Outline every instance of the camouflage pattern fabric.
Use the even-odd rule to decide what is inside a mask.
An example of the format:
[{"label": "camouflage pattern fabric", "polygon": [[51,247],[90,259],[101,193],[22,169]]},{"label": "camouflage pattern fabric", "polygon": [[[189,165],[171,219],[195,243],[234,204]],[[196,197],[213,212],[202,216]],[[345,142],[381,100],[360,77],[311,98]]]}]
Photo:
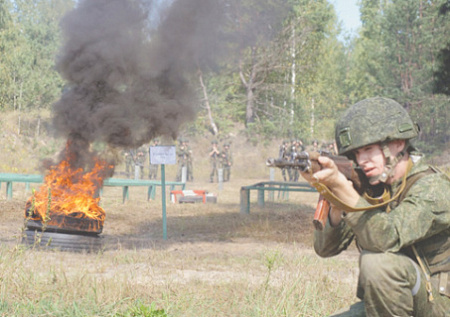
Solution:
[{"label": "camouflage pattern fabric", "polygon": [[176,181],[181,181],[182,179],[182,169],[183,167],[187,167],[188,155],[188,151],[186,146],[184,142],[181,142],[181,145],[177,148],[176,152],[177,158],[177,170]]},{"label": "camouflage pattern fabric", "polygon": [[355,104],[348,109],[336,124],[335,137],[340,156],[347,154],[353,150],[366,145],[383,142],[387,140],[406,139],[412,139],[418,135],[418,130],[417,126],[411,119],[408,113],[400,104],[393,100],[386,98],[376,97],[363,100]]},{"label": "camouflage pattern fabric", "polygon": [[146,160],[146,156],[147,150],[146,152],[146,147],[142,147],[138,149],[137,152],[136,162],[139,167],[140,174],[139,176],[142,180],[144,177],[144,168]]},{"label": "camouflage pattern fabric", "polygon": [[231,170],[232,161],[231,152],[228,145],[224,145],[224,149],[220,152],[219,159],[219,167],[223,169],[223,181],[225,181],[225,182],[230,180]]},{"label": "camouflage pattern fabric", "polygon": [[135,155],[131,152],[130,154],[130,151],[126,150],[127,151],[124,151],[125,168],[125,172],[128,179],[129,178],[132,176],[130,175],[134,175],[134,165],[133,155]]},{"label": "camouflage pattern fabric", "polygon": [[193,173],[193,153],[191,147],[186,142],[187,161],[187,181],[192,181],[194,180]]},{"label": "camouflage pattern fabric", "polygon": [[[446,175],[439,173],[432,173],[421,178],[411,186],[405,197],[397,206],[393,205],[390,214],[385,209],[348,213],[338,227],[331,227],[328,222],[324,231],[315,231],[314,246],[316,253],[323,257],[328,257],[341,253],[355,239],[362,250],[360,261],[360,272],[357,295],[364,301],[365,313],[370,316],[450,316],[450,298],[438,292],[448,292],[448,284],[438,289],[441,272],[450,272],[450,203],[448,197],[450,190],[450,182]],[[425,276],[411,251],[411,245],[415,245],[429,267],[433,288],[434,300],[430,302],[425,288]],[[408,178],[428,169],[428,166],[419,161],[408,174]],[[393,193],[399,188],[401,180],[390,186]],[[361,198],[357,207],[369,206],[368,202]],[[348,310],[348,314],[342,313],[335,316],[358,316]]]}]

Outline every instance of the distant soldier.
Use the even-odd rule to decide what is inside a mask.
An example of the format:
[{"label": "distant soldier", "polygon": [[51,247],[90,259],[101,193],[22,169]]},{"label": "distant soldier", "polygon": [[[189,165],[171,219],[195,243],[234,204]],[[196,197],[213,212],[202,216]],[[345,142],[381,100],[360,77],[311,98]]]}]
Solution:
[{"label": "distant soldier", "polygon": [[210,165],[211,169],[210,178],[210,182],[213,183],[215,174],[218,179],[218,169],[217,171],[219,157],[220,153],[218,147],[218,142],[214,140],[214,141],[211,142],[212,147],[209,152]]},{"label": "distant soldier", "polygon": [[137,150],[136,165],[139,166],[140,176],[139,176],[142,180],[144,177],[144,167],[146,160],[146,147],[142,146],[144,147],[141,147]]},{"label": "distant soldier", "polygon": [[179,141],[180,144],[176,152],[177,158],[177,172],[176,181],[178,181],[178,182],[182,180],[182,173],[183,167],[187,168],[187,164],[188,156],[187,147],[185,142],[182,138]]},{"label": "distant soldier", "polygon": [[337,149],[336,142],[333,140],[332,142],[331,140],[328,146],[328,151],[329,151],[331,155],[336,155],[337,153]]},{"label": "distant soldier", "polygon": [[187,138],[185,141],[187,156],[187,181],[192,181],[194,180],[193,175],[193,155],[192,150],[189,145],[189,141]]},{"label": "distant soldier", "polygon": [[305,147],[301,139],[297,139],[296,142],[297,152],[301,152],[305,150]]},{"label": "distant soldier", "polygon": [[315,151],[319,151],[319,144],[318,140],[313,140],[312,145],[312,150]]},{"label": "distant soldier", "polygon": [[[303,142],[302,143],[301,139],[297,138],[295,141],[293,148],[293,152],[292,155],[294,156],[299,153],[305,150],[304,149]],[[298,169],[293,169],[292,172],[292,180],[295,182],[297,182],[299,178],[300,174]]]},{"label": "distant soldier", "polygon": [[[296,139],[291,139],[290,147],[289,151],[290,161],[294,161],[294,157],[297,152]],[[295,181],[296,175],[297,174],[298,174],[298,170],[290,168],[288,171],[289,179],[290,183],[291,182]],[[298,179],[298,175],[297,176]]]},{"label": "distant soldier", "polygon": [[[158,175],[158,164],[151,164],[150,161],[150,156],[149,158],[149,173],[148,175],[149,179],[157,179]],[[159,139],[154,139],[153,142],[152,146],[158,146],[159,144]]]},{"label": "distant soldier", "polygon": [[225,182],[230,180],[231,172],[232,160],[232,156],[229,143],[225,143],[223,149],[220,154],[220,165],[223,170],[223,181],[225,181]]},{"label": "distant soldier", "polygon": [[[289,141],[287,140],[283,140],[282,144],[280,145],[279,152],[279,159],[289,160],[289,151],[288,146],[289,148]],[[281,169],[281,173],[284,181],[287,181],[287,178],[286,174],[288,173],[288,169],[289,168],[285,167]]]},{"label": "distant soldier", "polygon": [[125,169],[126,177],[129,178],[134,172],[134,161],[133,154],[131,150],[126,150],[124,151]]}]

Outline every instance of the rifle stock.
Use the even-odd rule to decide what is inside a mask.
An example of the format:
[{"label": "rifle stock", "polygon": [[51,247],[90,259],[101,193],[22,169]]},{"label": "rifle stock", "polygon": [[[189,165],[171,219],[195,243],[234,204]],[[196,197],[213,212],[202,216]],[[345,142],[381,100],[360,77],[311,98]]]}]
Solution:
[{"label": "rifle stock", "polygon": [[[355,166],[354,162],[343,156],[332,155],[328,152],[324,151],[317,152],[306,152],[294,153],[291,158],[291,160],[269,158],[266,163],[269,166],[281,168],[291,168],[298,169],[303,172],[310,172],[314,173],[322,169],[321,165],[318,161],[319,156],[326,156],[333,160],[339,170],[346,178],[352,182],[355,189],[359,194],[362,194],[367,185],[367,182],[362,171]],[[314,216],[313,223],[316,230],[322,230],[325,226],[331,207],[330,203],[321,195],[320,195]]]}]

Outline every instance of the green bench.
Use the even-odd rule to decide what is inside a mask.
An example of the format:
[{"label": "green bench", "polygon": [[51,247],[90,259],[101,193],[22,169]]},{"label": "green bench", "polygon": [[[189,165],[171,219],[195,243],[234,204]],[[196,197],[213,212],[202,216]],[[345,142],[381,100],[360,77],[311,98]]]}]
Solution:
[{"label": "green bench", "polygon": [[[109,178],[104,180],[103,186],[116,187],[123,187],[123,203],[129,198],[129,187],[134,186],[148,186],[147,199],[155,199],[156,193],[156,187],[162,187],[161,181],[151,180],[139,180],[131,179],[113,178]],[[13,193],[13,183],[25,183],[27,192],[29,189],[30,183],[43,183],[43,175],[33,174],[0,173],[0,189],[2,181],[6,183],[6,194],[8,200],[12,199]],[[169,188],[170,192],[178,186],[183,190],[185,189],[185,183],[181,182],[165,182],[165,188]],[[102,187],[99,194],[102,195],[103,188]]]},{"label": "green bench", "polygon": [[43,176],[38,174],[26,174],[4,173],[0,173],[0,189],[1,187],[1,183],[4,182],[6,183],[6,193],[8,200],[12,199],[13,189],[13,184],[14,182],[18,182],[25,183],[26,189],[27,192],[29,189],[30,183],[42,183],[43,181]]},{"label": "green bench", "polygon": [[246,186],[241,187],[240,194],[240,213],[250,214],[250,193],[253,189],[257,191],[257,199],[258,205],[263,207],[265,204],[265,191],[273,192],[278,191],[279,194],[282,193],[284,194],[290,192],[317,192],[315,188],[305,182],[279,182],[271,181],[267,182],[260,182],[252,185]]},{"label": "green bench", "polygon": [[[103,187],[107,186],[112,187],[123,187],[123,203],[129,198],[129,187],[134,186],[148,186],[147,196],[147,200],[151,199],[154,200],[156,195],[156,187],[162,187],[161,181],[149,180],[143,180],[114,178],[104,179]],[[181,182],[168,182],[166,181],[164,186],[169,188],[169,193],[177,187],[175,186],[179,186],[181,190],[185,190],[185,183]],[[100,197],[102,192],[102,188],[100,191]]]}]

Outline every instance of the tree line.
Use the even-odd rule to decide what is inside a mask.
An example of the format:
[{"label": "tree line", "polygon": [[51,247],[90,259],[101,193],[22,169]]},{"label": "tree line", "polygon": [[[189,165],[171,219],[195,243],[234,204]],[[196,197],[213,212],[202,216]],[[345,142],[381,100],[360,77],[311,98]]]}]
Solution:
[{"label": "tree line", "polygon": [[[348,35],[343,41],[341,27],[333,5],[325,0],[215,0],[224,4],[225,18],[218,37],[221,41],[215,49],[220,57],[213,62],[199,63],[198,68],[190,77],[193,86],[198,88],[199,110],[196,120],[185,127],[184,134],[225,135],[237,125],[241,125],[246,136],[251,140],[278,138],[300,138],[306,141],[332,139],[335,119],[350,105],[362,99],[379,95],[395,99],[405,107],[422,128],[417,146],[427,152],[434,152],[446,147],[449,141],[448,122],[449,96],[449,3],[445,0],[363,0],[359,2],[362,25],[356,35]],[[39,109],[51,109],[52,105],[60,96],[65,84],[55,68],[55,59],[61,44],[59,21],[66,12],[78,4],[76,0],[0,0],[0,112],[15,111],[23,112]]]}]

